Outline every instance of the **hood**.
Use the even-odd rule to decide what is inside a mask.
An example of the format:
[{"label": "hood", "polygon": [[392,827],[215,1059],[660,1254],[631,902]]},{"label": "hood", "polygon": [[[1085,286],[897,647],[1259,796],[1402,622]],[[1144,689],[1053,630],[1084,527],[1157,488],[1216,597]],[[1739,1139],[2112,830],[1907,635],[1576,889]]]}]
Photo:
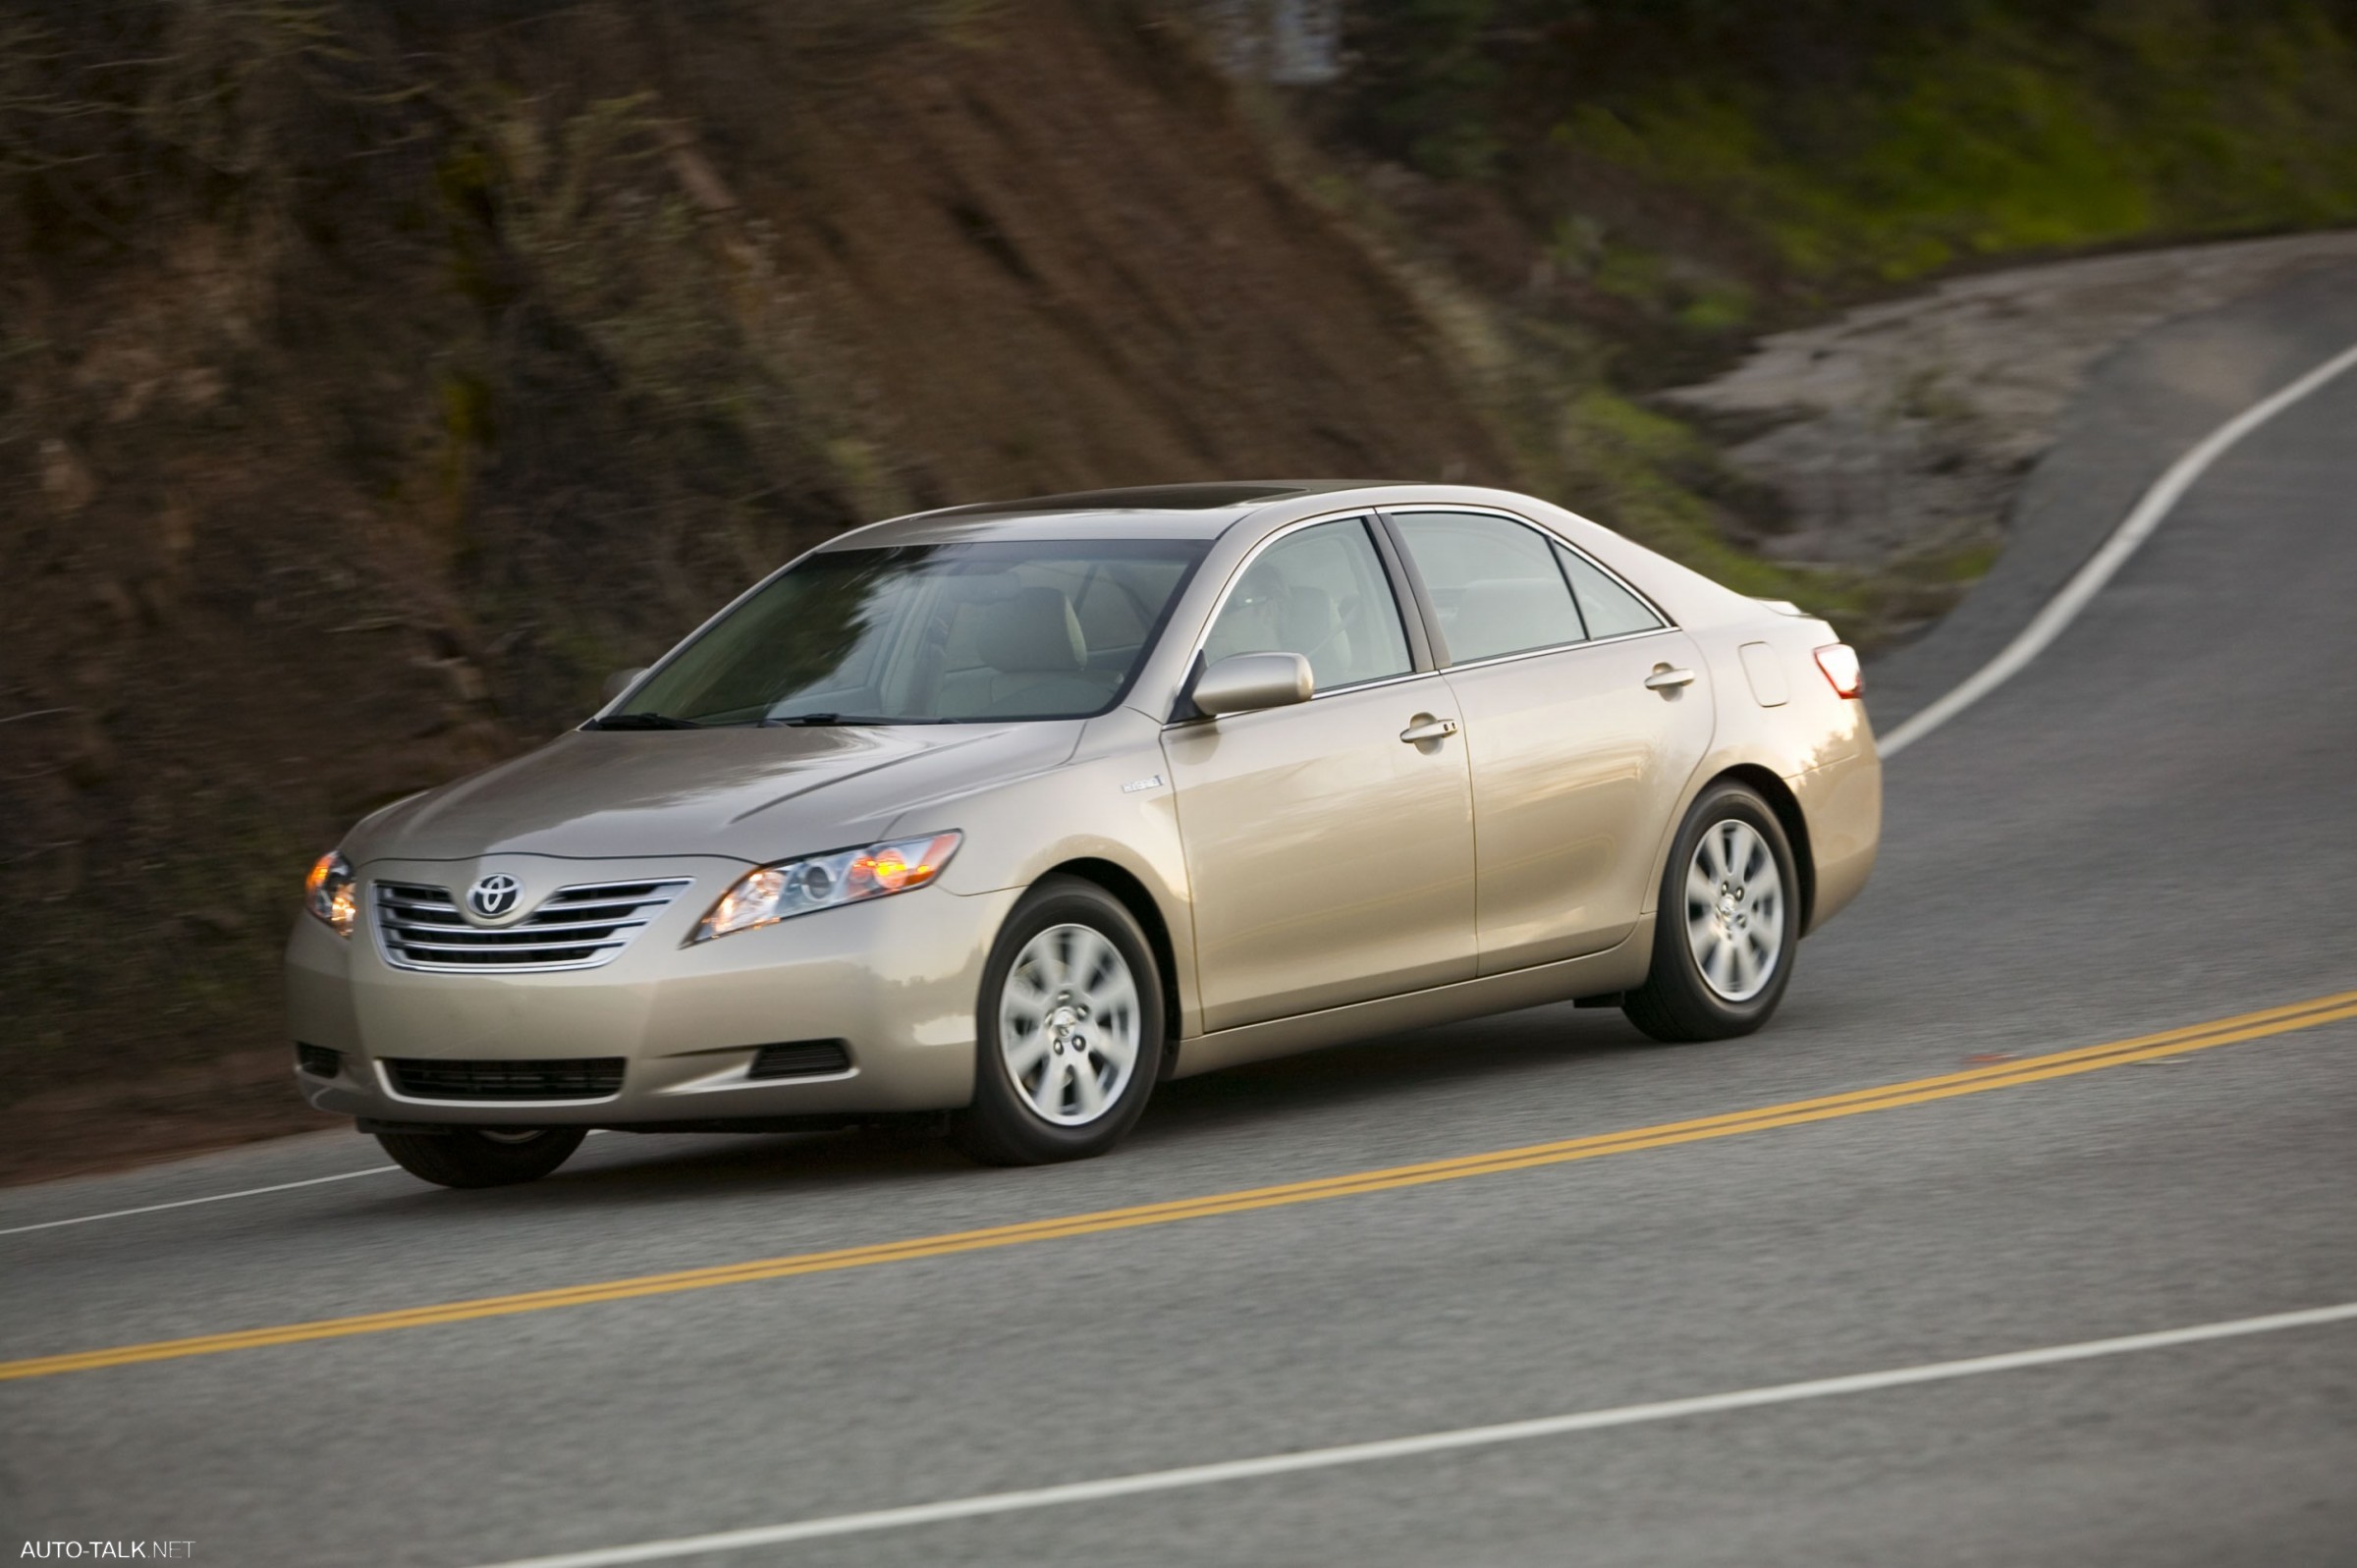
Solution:
[{"label": "hood", "polygon": [[[1077,720],[1014,724],[572,732],[523,757],[395,804],[356,828],[345,850],[356,863],[376,859],[460,860],[506,852],[583,858],[722,855],[754,863],[857,844],[880,837],[902,813],[930,800],[1052,767],[1070,756],[1084,725]],[[947,820],[912,824],[910,832],[959,827]]]}]

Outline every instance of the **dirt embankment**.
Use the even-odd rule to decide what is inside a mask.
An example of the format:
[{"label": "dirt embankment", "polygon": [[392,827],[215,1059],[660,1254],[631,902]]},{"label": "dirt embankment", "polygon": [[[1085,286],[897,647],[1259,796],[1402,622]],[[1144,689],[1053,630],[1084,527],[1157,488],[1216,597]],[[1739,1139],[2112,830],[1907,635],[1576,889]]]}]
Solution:
[{"label": "dirt embankment", "polygon": [[0,604],[7,651],[0,665],[0,964],[8,1083],[0,1175],[301,1125],[277,1036],[275,959],[303,867],[365,808],[508,754],[580,716],[606,670],[646,659],[753,575],[825,532],[897,510],[1003,495],[1222,475],[1423,474],[1513,478],[1445,345],[1370,253],[1273,169],[1185,36],[1102,5],[989,7],[969,26],[888,0],[867,6],[669,8],[343,6],[332,37],[302,32],[296,8],[151,8],[156,36],[120,39],[69,5],[51,5],[1,104],[101,102],[101,114],[4,114],[8,204],[0,207]]}]

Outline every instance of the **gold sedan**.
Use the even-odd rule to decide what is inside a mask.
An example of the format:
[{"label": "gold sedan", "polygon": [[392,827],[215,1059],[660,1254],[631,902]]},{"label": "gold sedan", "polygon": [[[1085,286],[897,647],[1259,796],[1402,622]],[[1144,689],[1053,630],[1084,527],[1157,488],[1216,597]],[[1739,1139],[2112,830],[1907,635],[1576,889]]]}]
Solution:
[{"label": "gold sedan", "polygon": [[1355,1038],[1567,999],[1616,1005],[1657,1039],[1713,1040],[1760,1028],[1789,986],[1799,941],[1860,891],[1879,841],[1881,774],[1852,654],[1821,620],[1734,593],[1585,519],[1525,496],[1454,485],[1231,484],[1100,493],[927,513],[845,533],[745,592],[576,730],[523,757],[378,811],[313,868],[286,965],[298,1079],[313,1106],[357,1117],[409,1170],[454,1187],[527,1181],[557,1168],[589,1130],[777,1130],[943,1113],[959,1146],[985,1162],[1033,1162],[1101,1154],[1136,1123],[1157,1081]]}]

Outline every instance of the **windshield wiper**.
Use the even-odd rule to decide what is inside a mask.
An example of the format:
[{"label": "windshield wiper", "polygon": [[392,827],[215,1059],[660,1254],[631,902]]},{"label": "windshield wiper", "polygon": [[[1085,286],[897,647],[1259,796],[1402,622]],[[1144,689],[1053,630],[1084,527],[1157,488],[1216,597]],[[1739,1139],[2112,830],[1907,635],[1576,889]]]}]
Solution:
[{"label": "windshield wiper", "polygon": [[589,721],[587,728],[599,730],[681,730],[705,727],[694,721],[675,718],[651,712],[638,712],[613,715]]},{"label": "windshield wiper", "polygon": [[937,725],[956,722],[948,719],[858,715],[820,711],[767,718],[759,722],[762,727],[841,727]]}]

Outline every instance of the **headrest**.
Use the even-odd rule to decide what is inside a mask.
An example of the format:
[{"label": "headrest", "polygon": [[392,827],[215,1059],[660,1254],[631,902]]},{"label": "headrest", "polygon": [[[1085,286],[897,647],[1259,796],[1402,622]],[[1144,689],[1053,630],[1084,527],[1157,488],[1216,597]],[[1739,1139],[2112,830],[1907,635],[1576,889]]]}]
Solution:
[{"label": "headrest", "polygon": [[1472,581],[1463,588],[1453,623],[1460,629],[1456,641],[1502,652],[1579,640],[1580,626],[1568,590],[1562,581],[1537,578],[1494,578]]},{"label": "headrest", "polygon": [[1061,589],[1041,585],[1023,587],[1008,598],[980,606],[975,631],[977,652],[986,664],[1002,672],[1069,673],[1086,668],[1086,643],[1069,599]]},{"label": "headrest", "polygon": [[1282,648],[1293,650],[1306,650],[1322,647],[1340,624],[1332,596],[1322,588],[1304,585],[1288,588],[1282,603],[1280,616]]}]

